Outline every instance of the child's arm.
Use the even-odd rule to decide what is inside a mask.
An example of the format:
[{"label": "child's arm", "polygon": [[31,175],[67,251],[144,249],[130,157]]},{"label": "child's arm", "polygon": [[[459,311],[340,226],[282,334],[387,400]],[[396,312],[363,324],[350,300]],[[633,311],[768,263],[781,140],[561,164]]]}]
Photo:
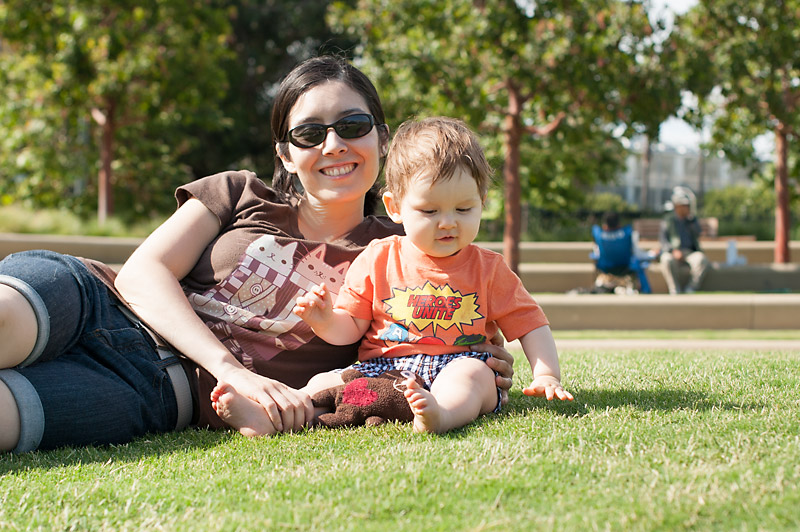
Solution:
[{"label": "child's arm", "polygon": [[339,345],[347,345],[357,342],[365,333],[369,326],[369,321],[352,317],[342,309],[334,309],[331,294],[324,283],[315,287],[305,295],[297,298],[293,312],[311,326],[315,334],[330,344]]},{"label": "child's arm", "polygon": [[523,350],[531,366],[533,373],[533,381],[529,387],[522,389],[525,395],[544,397],[551,401],[554,397],[563,400],[573,400],[573,396],[561,386],[558,356],[555,343],[549,326],[545,325],[530,332],[520,338]]}]

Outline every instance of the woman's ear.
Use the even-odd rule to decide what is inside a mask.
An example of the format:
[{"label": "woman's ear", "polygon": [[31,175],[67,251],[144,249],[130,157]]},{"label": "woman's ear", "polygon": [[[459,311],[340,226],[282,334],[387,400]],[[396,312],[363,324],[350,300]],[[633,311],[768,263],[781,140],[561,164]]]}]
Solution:
[{"label": "woman's ear", "polygon": [[287,172],[291,174],[296,174],[296,167],[289,157],[288,148],[288,143],[280,142],[275,144],[276,152],[282,163]]},{"label": "woman's ear", "polygon": [[385,192],[382,197],[383,203],[388,216],[389,216],[392,221],[399,224],[402,223],[402,218],[400,213],[400,209],[399,200],[390,192]]}]

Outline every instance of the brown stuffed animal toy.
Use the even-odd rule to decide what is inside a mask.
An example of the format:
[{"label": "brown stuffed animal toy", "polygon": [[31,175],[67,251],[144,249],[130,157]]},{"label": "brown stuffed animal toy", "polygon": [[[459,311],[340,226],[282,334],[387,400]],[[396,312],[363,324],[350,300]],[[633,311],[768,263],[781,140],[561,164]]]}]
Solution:
[{"label": "brown stuffed animal toy", "polygon": [[[319,416],[319,423],[330,428],[343,426],[376,425],[393,420],[408,422],[413,421],[413,414],[403,393],[406,387],[400,384],[407,378],[398,370],[392,370],[375,377],[366,377],[356,369],[348,369],[341,374],[345,384],[319,392],[312,396],[312,401],[315,407],[327,408],[333,411]],[[416,381],[422,385],[422,379],[416,375]]]}]

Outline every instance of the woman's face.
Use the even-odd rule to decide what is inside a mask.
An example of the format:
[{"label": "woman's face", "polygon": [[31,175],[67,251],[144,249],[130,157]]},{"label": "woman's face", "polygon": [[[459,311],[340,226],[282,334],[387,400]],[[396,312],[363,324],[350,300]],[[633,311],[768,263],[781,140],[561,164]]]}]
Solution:
[{"label": "woman's face", "polygon": [[[309,148],[302,148],[289,143],[287,151],[280,157],[287,171],[298,175],[304,189],[306,198],[318,204],[342,203],[362,199],[374,183],[379,173],[381,149],[377,125],[365,136],[353,139],[343,139],[330,127],[322,143]],[[311,88],[298,99],[289,114],[288,130],[307,123],[331,124],[344,117],[355,114],[371,114],[366,101],[360,94],[340,81],[330,81]]]}]

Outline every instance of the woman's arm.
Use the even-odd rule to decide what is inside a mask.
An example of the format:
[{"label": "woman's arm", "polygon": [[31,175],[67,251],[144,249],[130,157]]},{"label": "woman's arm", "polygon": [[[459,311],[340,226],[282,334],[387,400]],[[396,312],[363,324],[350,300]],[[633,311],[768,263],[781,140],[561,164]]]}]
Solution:
[{"label": "woman's arm", "polygon": [[307,395],[275,381],[257,375],[244,368],[217,339],[192,309],[178,281],[189,273],[207,246],[219,234],[220,224],[216,216],[198,200],[190,199],[144,241],[131,256],[120,271],[114,284],[138,315],[142,319],[176,349],[211,373],[218,380],[232,385],[241,393],[260,403],[264,408],[276,431],[298,429],[313,418],[313,408]]}]

